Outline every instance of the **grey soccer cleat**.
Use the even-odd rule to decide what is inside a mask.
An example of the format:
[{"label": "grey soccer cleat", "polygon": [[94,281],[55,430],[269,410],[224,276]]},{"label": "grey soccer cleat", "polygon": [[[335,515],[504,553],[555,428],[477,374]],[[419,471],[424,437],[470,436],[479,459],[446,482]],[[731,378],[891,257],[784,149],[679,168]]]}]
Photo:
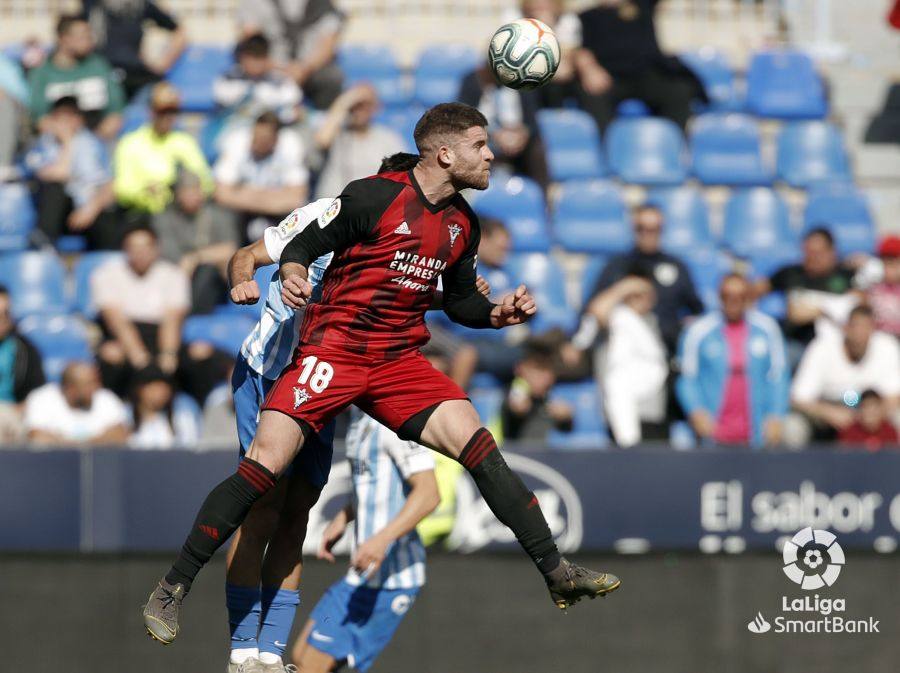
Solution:
[{"label": "grey soccer cleat", "polygon": [[596,572],[582,567],[563,559],[560,565],[545,578],[553,601],[562,611],[586,597],[592,599],[598,596],[603,597],[620,587],[621,581],[613,574]]},{"label": "grey soccer cleat", "polygon": [[162,579],[150,595],[147,603],[143,609],[144,624],[150,637],[166,645],[171,644],[177,636],[179,628],[178,621],[180,608],[185,594],[184,585],[178,584],[172,585]]},{"label": "grey soccer cleat", "polygon": [[263,664],[263,671],[266,673],[297,673],[298,669],[292,664],[275,663],[273,664]]}]

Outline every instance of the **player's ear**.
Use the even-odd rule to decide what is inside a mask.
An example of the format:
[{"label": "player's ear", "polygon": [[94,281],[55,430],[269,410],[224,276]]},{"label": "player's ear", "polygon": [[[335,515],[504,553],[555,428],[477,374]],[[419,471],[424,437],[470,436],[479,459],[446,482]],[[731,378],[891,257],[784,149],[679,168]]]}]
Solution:
[{"label": "player's ear", "polygon": [[443,144],[439,146],[437,153],[438,164],[445,168],[449,167],[455,159],[455,154],[450,146]]}]

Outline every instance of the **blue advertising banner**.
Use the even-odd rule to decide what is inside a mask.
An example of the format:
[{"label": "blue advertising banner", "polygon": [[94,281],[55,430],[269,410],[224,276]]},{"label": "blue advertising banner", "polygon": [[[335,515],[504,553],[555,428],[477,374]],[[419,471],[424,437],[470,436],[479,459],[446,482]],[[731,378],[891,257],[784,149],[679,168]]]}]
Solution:
[{"label": "blue advertising banner", "polygon": [[[521,448],[503,453],[536,494],[562,550],[612,550],[628,553],[675,549],[736,553],[753,549],[780,549],[784,540],[806,525],[838,533],[843,547],[894,551],[900,536],[900,453],[839,452],[814,448],[798,453],[719,451],[683,452],[652,450],[562,452]],[[232,452],[140,451],[5,451],[0,454],[0,550],[146,551],[178,549],[199,505],[209,489],[235,468]],[[461,552],[516,546],[512,534],[495,519],[465,474],[457,482],[454,525],[445,545]],[[307,548],[313,550],[329,517],[346,502],[349,492],[349,467],[340,459],[333,466],[332,477],[310,519]]]}]

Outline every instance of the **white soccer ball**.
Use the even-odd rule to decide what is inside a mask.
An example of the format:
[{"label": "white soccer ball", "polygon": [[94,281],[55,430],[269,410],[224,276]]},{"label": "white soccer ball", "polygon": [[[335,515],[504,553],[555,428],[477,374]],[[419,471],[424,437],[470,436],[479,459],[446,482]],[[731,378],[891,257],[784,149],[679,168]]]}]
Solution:
[{"label": "white soccer ball", "polygon": [[489,63],[498,82],[503,85],[515,89],[533,89],[541,86],[550,81],[558,69],[560,58],[560,49],[556,36],[550,27],[537,19],[523,18],[503,25],[494,33],[489,46]]}]

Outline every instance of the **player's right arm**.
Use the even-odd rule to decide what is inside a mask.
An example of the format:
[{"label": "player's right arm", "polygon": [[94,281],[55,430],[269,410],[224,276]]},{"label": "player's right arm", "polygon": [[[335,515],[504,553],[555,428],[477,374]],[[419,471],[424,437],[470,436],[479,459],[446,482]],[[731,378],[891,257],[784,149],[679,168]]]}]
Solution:
[{"label": "player's right arm", "polygon": [[309,266],[317,258],[329,252],[338,253],[369,238],[383,213],[404,187],[401,183],[375,178],[352,181],[344,190],[315,221],[298,233],[287,245],[281,255],[282,298],[287,306],[297,309],[306,305],[313,287],[307,280]]}]

